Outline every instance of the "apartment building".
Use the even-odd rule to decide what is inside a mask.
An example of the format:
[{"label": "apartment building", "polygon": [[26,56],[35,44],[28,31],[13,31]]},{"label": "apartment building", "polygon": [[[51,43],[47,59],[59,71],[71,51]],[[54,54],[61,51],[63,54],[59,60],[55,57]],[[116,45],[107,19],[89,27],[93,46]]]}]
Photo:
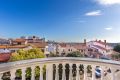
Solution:
[{"label": "apartment building", "polygon": [[86,47],[87,45],[87,54],[90,55],[94,55],[96,57],[105,56],[109,55],[113,53],[113,48],[107,44],[106,40],[103,41],[99,40],[99,41],[96,40],[94,41],[87,42]]}]

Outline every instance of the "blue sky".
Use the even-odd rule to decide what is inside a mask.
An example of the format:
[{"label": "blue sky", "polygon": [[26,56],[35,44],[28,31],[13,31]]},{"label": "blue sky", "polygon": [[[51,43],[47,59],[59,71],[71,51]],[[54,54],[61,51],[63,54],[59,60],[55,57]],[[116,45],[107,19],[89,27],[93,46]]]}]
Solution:
[{"label": "blue sky", "polygon": [[46,39],[60,41],[64,41],[77,42],[81,41],[85,38],[89,40],[100,39],[104,40],[105,39],[110,42],[120,42],[120,35],[119,37],[120,31],[120,0],[0,0],[0,37],[10,38],[12,37],[14,38],[19,37],[24,35],[27,36],[32,35],[36,35],[40,37],[45,37]]}]

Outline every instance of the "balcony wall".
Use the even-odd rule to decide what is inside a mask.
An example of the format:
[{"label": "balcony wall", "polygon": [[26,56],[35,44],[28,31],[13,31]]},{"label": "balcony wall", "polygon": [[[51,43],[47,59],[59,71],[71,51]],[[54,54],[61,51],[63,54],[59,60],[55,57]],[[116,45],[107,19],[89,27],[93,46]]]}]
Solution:
[{"label": "balcony wall", "polygon": [[[25,74],[26,76],[26,69],[30,67],[31,69],[31,80],[36,80],[35,77],[35,69],[37,65],[40,69],[40,73],[39,80],[120,80],[120,71],[119,73],[120,66],[120,62],[109,60],[92,59],[88,58],[75,58],[61,57],[57,57],[55,58],[50,58],[36,59],[26,60],[13,62],[3,63],[0,64],[0,80],[3,80],[4,73],[9,72],[10,74],[9,78],[11,79],[9,80],[17,80],[19,79],[16,79],[16,70],[20,69],[22,71],[21,78],[20,80],[27,80]],[[99,78],[95,77],[97,76],[96,68],[99,67],[100,71],[100,76]],[[89,74],[88,70],[88,66],[91,66],[91,70]],[[62,69],[61,75],[60,72],[60,65],[62,65],[61,71]],[[80,69],[81,64],[83,67],[83,71],[81,70]],[[69,69],[67,73],[67,70],[66,65],[69,65],[68,69]],[[46,72],[44,75],[43,68],[44,67],[45,67],[45,72]],[[74,68],[73,66],[75,66],[75,70]],[[55,69],[54,67],[55,65]]]}]

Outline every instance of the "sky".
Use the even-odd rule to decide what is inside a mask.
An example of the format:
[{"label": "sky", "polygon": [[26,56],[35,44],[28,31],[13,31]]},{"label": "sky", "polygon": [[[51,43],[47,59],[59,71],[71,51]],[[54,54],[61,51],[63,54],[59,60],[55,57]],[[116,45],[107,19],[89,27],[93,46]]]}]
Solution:
[{"label": "sky", "polygon": [[93,40],[99,39],[106,40],[109,42],[120,42],[120,0],[0,0],[0,37],[9,38],[16,38],[22,36],[28,36],[35,35],[40,37],[44,37],[48,40],[62,41],[69,42],[79,42],[84,40],[82,39]]}]

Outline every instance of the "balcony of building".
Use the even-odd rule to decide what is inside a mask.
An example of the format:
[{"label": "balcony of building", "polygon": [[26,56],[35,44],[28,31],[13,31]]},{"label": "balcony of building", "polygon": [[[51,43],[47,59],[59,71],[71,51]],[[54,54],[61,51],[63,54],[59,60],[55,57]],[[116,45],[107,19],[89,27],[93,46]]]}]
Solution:
[{"label": "balcony of building", "polygon": [[[80,58],[62,57],[57,57],[55,58],[49,58],[37,59],[25,60],[13,62],[3,63],[0,64],[0,80],[116,80],[120,80],[120,70],[119,72],[120,66],[120,62],[109,60],[92,59],[88,58]],[[30,78],[28,79],[26,77],[27,72],[25,71],[29,68],[31,69],[30,74],[31,72]],[[37,79],[35,74],[36,70],[35,69],[37,66],[39,69],[39,75]],[[16,74],[17,70],[20,70],[21,72],[21,77],[18,79]],[[4,79],[4,77],[8,77],[8,79]],[[88,72],[88,68],[90,68],[89,70]],[[6,74],[8,73],[9,75]]]}]

